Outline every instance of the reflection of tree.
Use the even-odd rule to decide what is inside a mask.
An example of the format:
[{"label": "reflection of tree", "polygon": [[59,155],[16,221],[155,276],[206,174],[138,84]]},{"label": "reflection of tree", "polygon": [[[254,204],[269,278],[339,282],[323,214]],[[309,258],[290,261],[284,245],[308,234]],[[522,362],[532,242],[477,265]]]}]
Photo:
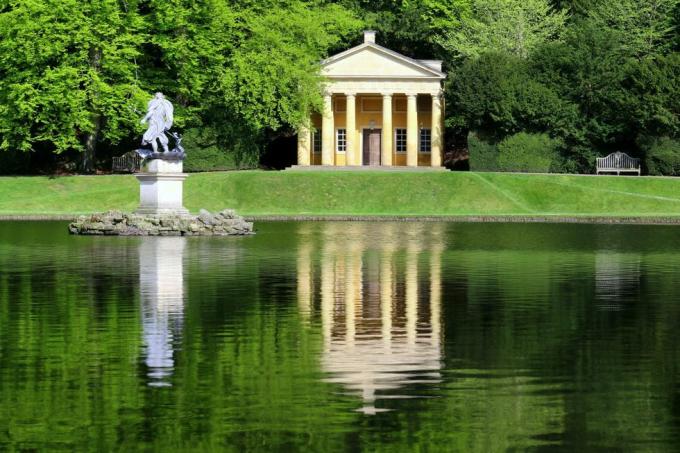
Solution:
[{"label": "reflection of tree", "polygon": [[69,238],[62,223],[0,224],[0,259],[0,450],[61,450],[66,451],[111,450],[120,445],[119,428],[134,426],[140,422],[144,397],[137,378],[137,366],[140,349],[136,240],[132,239],[122,246],[120,241],[103,238],[94,241]]},{"label": "reflection of tree", "polygon": [[[325,227],[318,270],[320,283],[320,310],[324,344],[322,367],[328,375],[327,381],[341,384],[350,391],[361,395],[364,403],[361,412],[372,413],[379,411],[374,403],[382,397],[396,398],[414,396],[413,390],[402,395],[400,390],[409,385],[440,382],[440,355],[441,251],[443,246],[435,228],[427,235],[401,227],[399,233],[411,233],[403,248],[396,239],[394,224],[383,227],[383,244],[373,244],[364,239],[367,232],[362,224],[329,224]],[[309,245],[303,245],[298,256],[298,304],[304,317],[308,317],[313,304],[312,293],[313,272]],[[427,268],[419,269],[419,262],[428,253],[430,257]],[[420,291],[421,279],[429,282],[426,291]],[[418,224],[410,227],[418,229]]]},{"label": "reflection of tree", "polygon": [[[75,238],[65,235],[63,225],[23,225],[13,230],[0,222],[0,450],[126,450],[343,451],[469,451],[528,450],[555,447],[576,452],[627,446],[671,451],[680,439],[677,404],[680,378],[680,355],[675,333],[680,322],[680,287],[676,282],[680,259],[676,228],[650,229],[633,245],[625,233],[602,246],[593,240],[592,226],[303,223],[259,224],[259,235],[243,240],[187,240],[183,256],[184,321],[181,339],[174,339],[172,388],[148,387],[139,270],[139,238]],[[420,342],[429,338],[438,344],[439,367],[428,377],[405,370],[405,380],[368,381],[395,387],[375,391],[375,407],[397,409],[371,418],[354,412],[363,393],[350,369],[334,370],[331,376],[322,369],[329,350],[345,352],[370,343],[377,349],[414,348],[424,351],[438,351]],[[601,311],[597,305],[597,253],[621,252],[623,274],[639,259],[639,280],[628,289],[640,292],[617,311]],[[406,334],[414,304],[407,309],[407,294],[417,294],[415,336]],[[435,398],[387,400],[381,398],[408,394]],[[350,238],[362,238],[361,247],[352,248]],[[346,379],[338,384],[323,380],[340,376]],[[616,266],[609,266],[607,275],[616,278]]]}]

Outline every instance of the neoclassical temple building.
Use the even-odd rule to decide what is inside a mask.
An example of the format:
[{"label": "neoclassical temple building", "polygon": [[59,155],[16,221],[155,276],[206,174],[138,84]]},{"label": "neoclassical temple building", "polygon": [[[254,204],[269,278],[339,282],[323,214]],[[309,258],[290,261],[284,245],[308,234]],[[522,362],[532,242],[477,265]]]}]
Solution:
[{"label": "neoclassical temple building", "polygon": [[412,59],[376,44],[374,31],[365,31],[362,44],[322,61],[322,73],[327,79],[324,96],[324,112],[311,116],[309,125],[302,127],[298,137],[298,165],[351,166],[442,166],[443,130],[443,111],[442,82],[446,76],[441,70],[441,61]]}]

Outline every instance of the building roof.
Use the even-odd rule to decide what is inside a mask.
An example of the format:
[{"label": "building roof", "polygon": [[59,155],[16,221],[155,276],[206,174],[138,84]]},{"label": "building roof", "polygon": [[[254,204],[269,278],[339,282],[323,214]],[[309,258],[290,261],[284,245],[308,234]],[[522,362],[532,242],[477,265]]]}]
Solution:
[{"label": "building roof", "polygon": [[[379,45],[375,43],[375,31],[364,31],[364,43],[332,56],[322,61],[322,73],[330,78],[374,78],[372,77],[445,79],[446,75],[441,70],[441,60],[419,60],[408,57]],[[366,65],[366,60],[361,55],[371,54],[369,60],[375,60],[375,65]],[[353,64],[355,59],[358,64]],[[361,59],[363,64],[359,63]]]}]

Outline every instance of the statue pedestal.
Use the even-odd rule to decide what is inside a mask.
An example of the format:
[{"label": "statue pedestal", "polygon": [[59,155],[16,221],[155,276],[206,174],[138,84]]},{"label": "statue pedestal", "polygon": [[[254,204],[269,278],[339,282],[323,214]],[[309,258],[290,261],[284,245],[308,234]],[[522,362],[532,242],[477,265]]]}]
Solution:
[{"label": "statue pedestal", "polygon": [[183,183],[188,175],[183,172],[183,162],[179,160],[152,159],[147,165],[147,172],[135,174],[140,183],[140,205],[135,214],[160,214],[189,215],[188,210],[183,207]]}]

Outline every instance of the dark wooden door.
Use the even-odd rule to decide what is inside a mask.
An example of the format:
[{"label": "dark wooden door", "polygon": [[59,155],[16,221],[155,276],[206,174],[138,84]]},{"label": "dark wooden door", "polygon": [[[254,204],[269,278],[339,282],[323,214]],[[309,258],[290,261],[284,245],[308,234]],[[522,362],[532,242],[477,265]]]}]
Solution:
[{"label": "dark wooden door", "polygon": [[381,129],[363,130],[363,165],[380,165],[381,145]]}]

